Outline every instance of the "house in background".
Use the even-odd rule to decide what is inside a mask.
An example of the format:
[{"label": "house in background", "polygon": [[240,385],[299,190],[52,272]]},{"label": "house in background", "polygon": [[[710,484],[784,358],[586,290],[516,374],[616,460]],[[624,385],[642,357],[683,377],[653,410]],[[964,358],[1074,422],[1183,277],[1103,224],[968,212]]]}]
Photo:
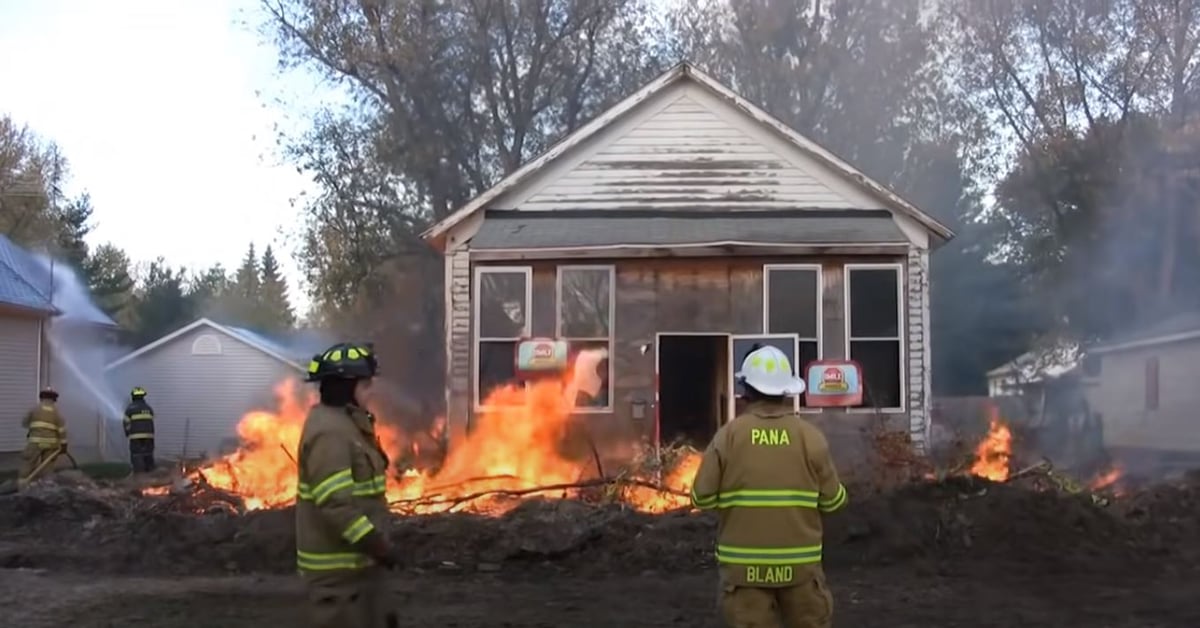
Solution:
[{"label": "house in background", "polygon": [[498,385],[515,382],[513,349],[523,337],[555,337],[569,341],[571,349],[606,348],[611,358],[599,368],[603,387],[596,397],[581,396],[576,409],[593,427],[661,443],[681,436],[701,443],[736,412],[734,372],[755,342],[779,345],[798,366],[817,359],[854,359],[863,365],[868,399],[864,408],[807,410],[843,446],[862,441],[860,427],[880,416],[891,429],[906,432],[919,449],[927,441],[930,398],[929,313],[929,254],[954,235],[948,228],[689,64],[678,65],[588,123],[423,234],[444,255],[448,417],[452,425],[468,425]]},{"label": "house in background", "polygon": [[[147,388],[149,402],[156,411],[156,453],[165,458],[179,458],[218,454],[232,447],[237,438],[237,424],[244,415],[253,410],[273,410],[276,406],[275,388],[285,379],[302,377],[312,356],[325,347],[316,337],[293,343],[271,338],[266,335],[202,318],[112,362],[107,367],[107,379],[113,389],[125,396],[134,385]],[[121,444],[117,458],[125,455],[119,425],[114,424],[110,440]]]},{"label": "house in background", "polygon": [[60,393],[59,404],[66,420],[70,439],[77,456],[85,459],[93,456],[99,430],[97,409],[104,405],[105,392],[99,373],[105,360],[116,352],[117,324],[89,301],[73,276],[62,268],[55,269],[36,255],[0,235],[0,356],[6,367],[0,370],[0,454],[10,457],[25,446],[26,431],[20,424],[22,417],[37,401],[38,390],[53,385]]},{"label": "house in background", "polygon": [[1013,360],[986,373],[989,397],[1016,396],[1038,396],[1043,385],[1049,380],[1057,379],[1074,371],[1079,365],[1082,356],[1078,344],[1067,342],[1058,342],[1046,347],[1036,348],[1021,355]]},{"label": "house in background", "polygon": [[1110,452],[1128,466],[1136,468],[1190,466],[1200,463],[1200,387],[1197,383],[1197,373],[1200,368],[1200,313],[1183,313],[1089,348],[1089,364],[1084,377],[1085,393],[1092,411],[1098,415],[1104,431],[1104,441]]}]

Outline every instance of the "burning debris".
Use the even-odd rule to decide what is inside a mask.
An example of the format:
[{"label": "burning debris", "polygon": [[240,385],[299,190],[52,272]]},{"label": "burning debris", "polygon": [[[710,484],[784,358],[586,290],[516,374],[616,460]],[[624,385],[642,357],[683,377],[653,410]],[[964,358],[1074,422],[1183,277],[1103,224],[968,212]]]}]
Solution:
[{"label": "burning debris", "polygon": [[[438,421],[429,433],[404,434],[379,408],[370,408],[379,419],[375,427],[382,446],[394,462],[388,481],[387,497],[396,512],[414,514],[466,509],[479,513],[499,514],[517,505],[522,499],[537,496],[572,498],[593,502],[619,502],[645,512],[660,512],[689,507],[690,482],[699,463],[699,454],[690,448],[665,450],[660,461],[643,455],[638,463],[612,476],[605,473],[599,453],[584,428],[572,419],[574,393],[578,390],[573,373],[565,377],[533,382],[529,387],[505,385],[490,394],[473,428],[443,458],[426,455],[437,450],[444,437],[444,422]],[[249,510],[276,508],[294,503],[297,479],[295,456],[304,420],[316,394],[289,380],[276,386],[277,410],[249,412],[237,426],[242,446],[234,453],[185,473],[189,487],[233,495]],[[150,496],[171,493],[169,487],[148,487],[143,493]],[[587,444],[584,455],[569,455],[570,444]]]}]

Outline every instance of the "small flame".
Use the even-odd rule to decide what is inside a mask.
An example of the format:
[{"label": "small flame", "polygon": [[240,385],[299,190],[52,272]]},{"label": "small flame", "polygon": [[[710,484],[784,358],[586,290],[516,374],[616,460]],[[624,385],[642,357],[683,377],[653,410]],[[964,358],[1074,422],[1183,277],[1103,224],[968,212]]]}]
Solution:
[{"label": "small flame", "polygon": [[1097,477],[1089,484],[1089,488],[1094,491],[1101,490],[1111,487],[1123,476],[1123,469],[1118,466],[1110,469],[1106,472]]},{"label": "small flame", "polygon": [[1012,451],[1012,434],[1007,424],[998,416],[998,412],[992,407],[988,433],[976,448],[974,462],[969,472],[973,475],[998,482],[1002,482],[1008,479],[1010,472],[1010,463]]}]

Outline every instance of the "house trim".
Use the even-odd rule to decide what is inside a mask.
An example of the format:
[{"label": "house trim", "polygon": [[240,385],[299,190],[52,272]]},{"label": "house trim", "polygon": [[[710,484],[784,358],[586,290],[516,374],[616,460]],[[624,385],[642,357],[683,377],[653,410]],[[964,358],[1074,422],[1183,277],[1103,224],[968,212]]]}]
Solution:
[{"label": "house trim", "polygon": [[[614,391],[615,377],[615,357],[616,273],[616,266],[611,264],[585,265],[566,264],[557,266],[555,288],[555,337],[568,341],[575,340],[582,342],[606,341],[608,345],[608,406],[601,408],[586,407],[582,408],[574,407],[571,412],[583,414],[613,414],[615,407]],[[562,280],[564,271],[607,271],[609,276],[608,319],[608,338],[577,338],[564,336],[562,330]]]},{"label": "house trim", "polygon": [[689,78],[769,130],[780,136],[792,146],[849,182],[877,197],[899,214],[905,215],[945,241],[955,236],[949,228],[813,141],[803,136],[691,64],[683,61],[645,86],[550,147],[546,152],[522,166],[495,185],[422,233],[422,237],[440,249],[444,248],[444,238],[453,227],[471,217],[504,194],[511,191],[553,162],[607,128],[636,107],[680,80]]},{"label": "house trim", "polygon": [[568,247],[512,249],[469,249],[472,261],[494,261],[509,260],[579,258],[618,258],[626,259],[664,257],[684,257],[800,255],[899,255],[907,251],[911,245],[907,243],[813,244],[799,246],[785,243],[771,244],[726,241],[709,243],[658,245],[603,245]]},{"label": "house trim", "polygon": [[897,317],[898,329],[896,338],[870,337],[856,339],[860,341],[866,340],[896,341],[899,349],[899,362],[898,369],[900,389],[899,406],[880,408],[848,408],[848,412],[861,413],[871,412],[902,413],[908,411],[909,382],[906,364],[907,352],[907,331],[910,324],[905,313],[905,287],[907,283],[907,275],[902,262],[886,262],[884,263],[848,263],[843,266],[843,297],[844,309],[843,336],[845,356],[849,359],[853,359],[851,352],[851,322],[853,305],[850,292],[851,272],[855,270],[892,270],[896,272],[897,288]]},{"label": "house trim", "polygon": [[241,343],[251,347],[301,372],[306,372],[306,367],[288,358],[225,327],[206,318],[201,318],[150,343],[112,362],[106,366],[107,371],[118,367],[169,343],[194,330],[204,327],[210,328]]}]

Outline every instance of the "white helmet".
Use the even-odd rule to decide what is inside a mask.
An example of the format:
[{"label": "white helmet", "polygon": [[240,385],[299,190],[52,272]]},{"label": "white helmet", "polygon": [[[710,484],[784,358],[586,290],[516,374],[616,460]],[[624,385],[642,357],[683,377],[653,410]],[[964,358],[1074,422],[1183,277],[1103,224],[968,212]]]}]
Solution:
[{"label": "white helmet", "polygon": [[745,357],[741,369],[735,376],[749,386],[765,395],[774,396],[796,396],[805,393],[805,382],[794,375],[788,356],[781,350],[773,346],[767,345],[753,351]]}]

